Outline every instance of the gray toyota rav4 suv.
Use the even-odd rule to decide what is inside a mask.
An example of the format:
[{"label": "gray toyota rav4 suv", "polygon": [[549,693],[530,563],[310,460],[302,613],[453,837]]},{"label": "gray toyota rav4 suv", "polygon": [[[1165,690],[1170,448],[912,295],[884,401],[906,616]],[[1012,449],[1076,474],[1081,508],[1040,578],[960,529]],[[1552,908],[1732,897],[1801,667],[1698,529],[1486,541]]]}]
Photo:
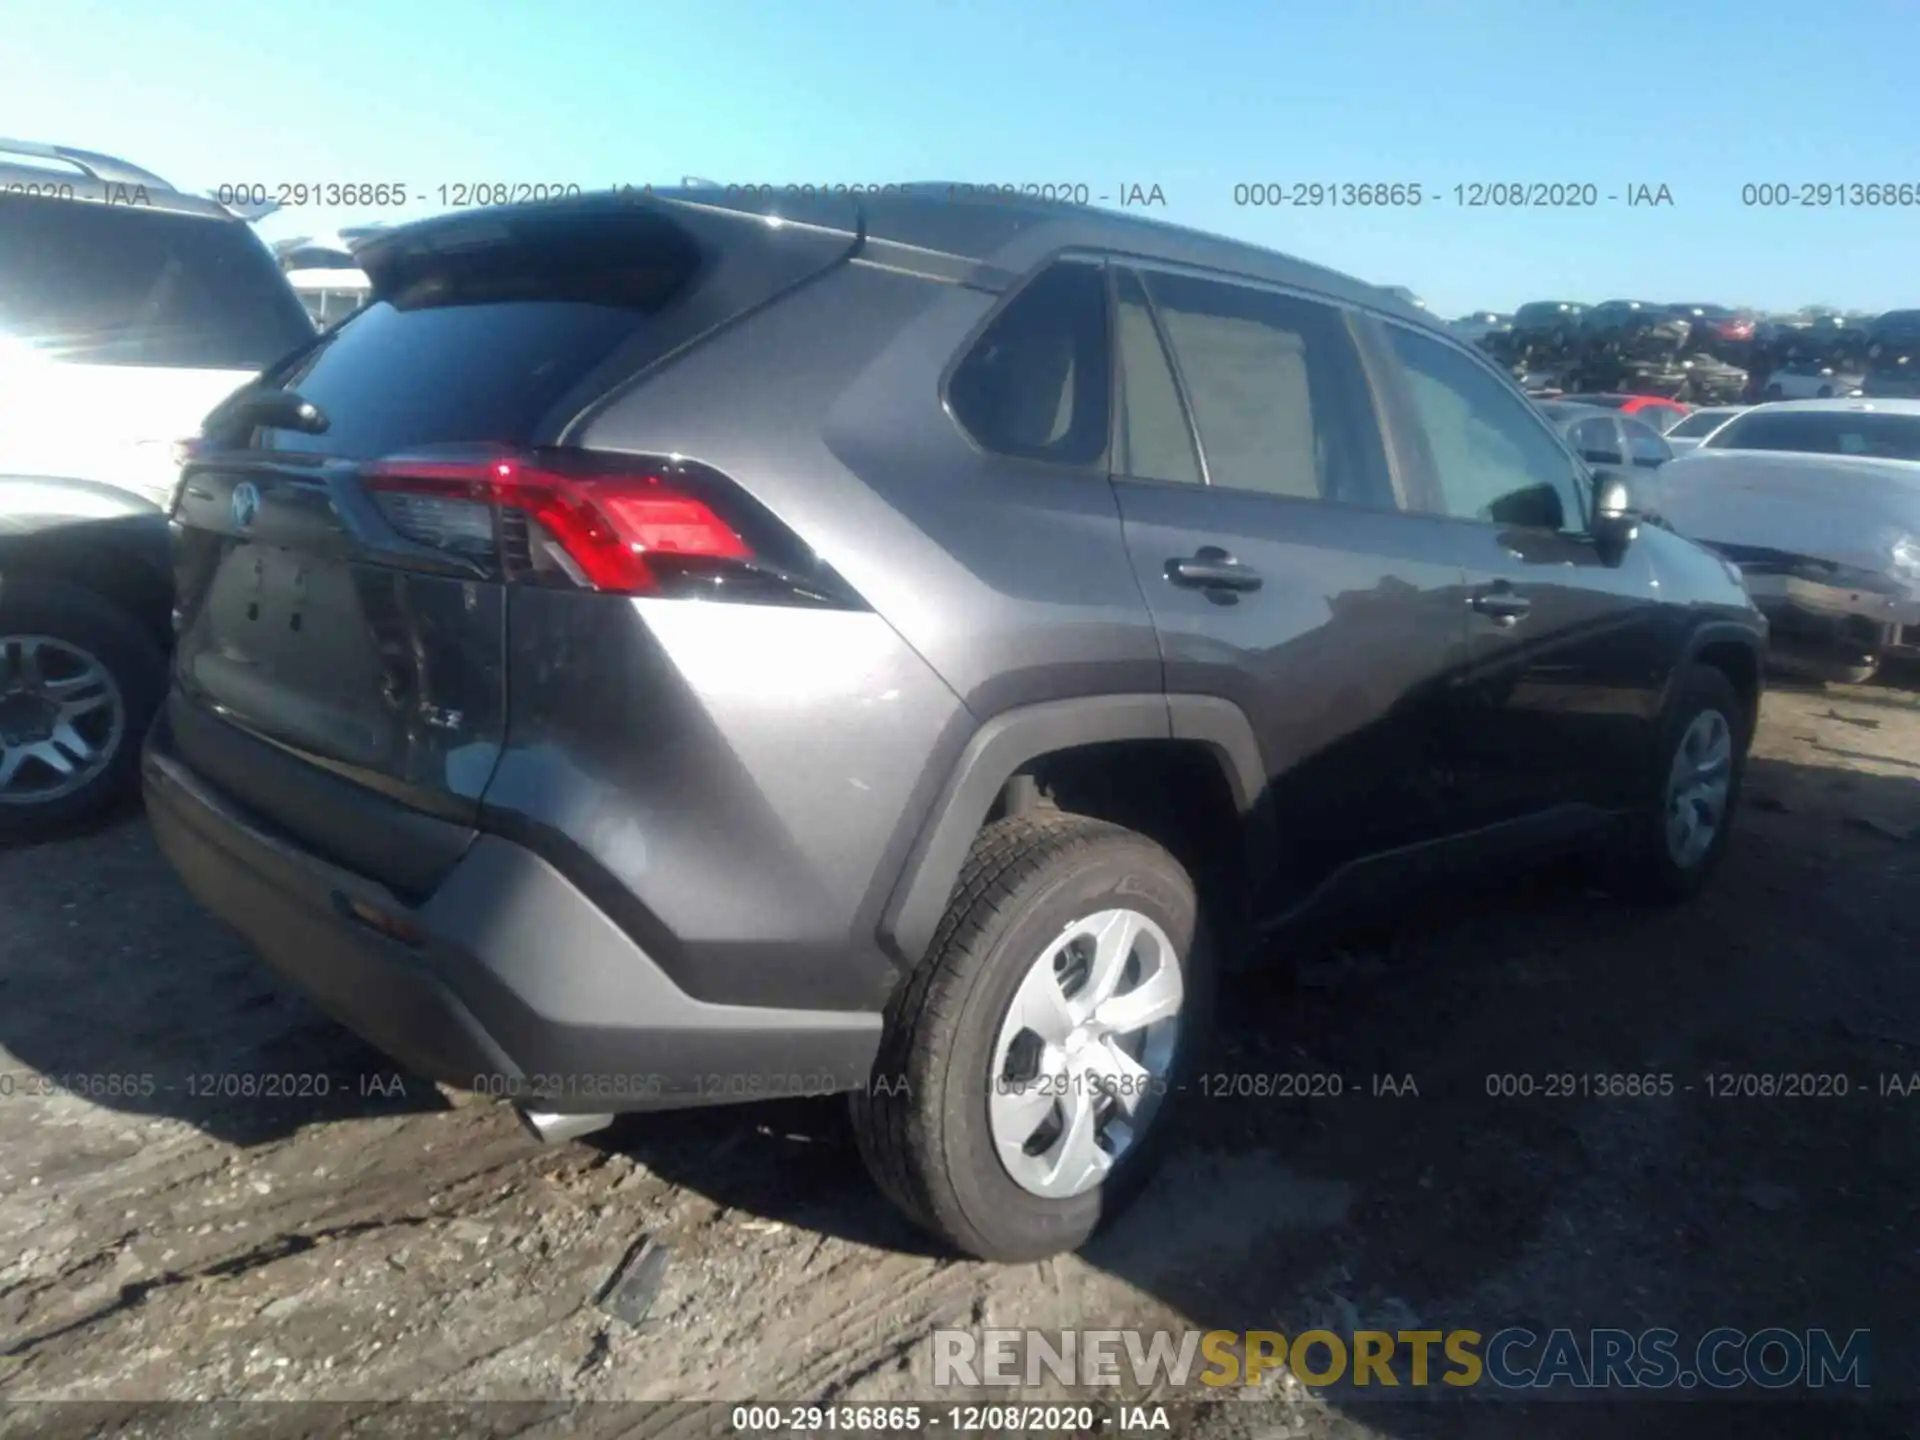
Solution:
[{"label": "gray toyota rav4 suv", "polygon": [[1074,1248],[1143,1181],[1207,1035],[1215,967],[1284,953],[1306,919],[1586,844],[1621,891],[1670,900],[1693,892],[1723,854],[1757,708],[1765,630],[1735,571],[1681,538],[1637,523],[1621,479],[1590,472],[1506,377],[1424,315],[1370,285],[1241,244],[1092,210],[915,187],[855,198],[688,189],[459,213],[392,230],[360,252],[374,299],[217,410],[174,501],[179,609],[171,691],[145,752],[146,799],[161,845],[194,893],[331,1013],[424,1076],[512,1099],[542,1135],[583,1134],[619,1112],[847,1090],[869,1168],[906,1212],[965,1252],[1015,1260]]}]

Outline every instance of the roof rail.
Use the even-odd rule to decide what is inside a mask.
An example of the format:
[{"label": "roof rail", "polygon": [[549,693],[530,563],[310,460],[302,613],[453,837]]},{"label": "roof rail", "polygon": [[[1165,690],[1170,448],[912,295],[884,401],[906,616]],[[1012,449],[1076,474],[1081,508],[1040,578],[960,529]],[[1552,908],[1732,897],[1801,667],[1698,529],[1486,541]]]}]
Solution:
[{"label": "roof rail", "polygon": [[13,154],[60,162],[76,167],[89,177],[102,182],[137,185],[171,192],[173,187],[153,173],[111,156],[74,148],[13,139],[0,138],[0,155]]}]

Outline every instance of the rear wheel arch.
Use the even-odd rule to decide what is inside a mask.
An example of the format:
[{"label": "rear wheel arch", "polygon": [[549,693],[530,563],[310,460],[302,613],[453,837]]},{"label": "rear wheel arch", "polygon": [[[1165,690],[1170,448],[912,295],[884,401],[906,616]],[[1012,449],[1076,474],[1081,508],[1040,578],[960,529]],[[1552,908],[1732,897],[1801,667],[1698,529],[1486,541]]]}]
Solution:
[{"label": "rear wheel arch", "polygon": [[168,570],[164,521],[160,521],[158,544],[137,521],[120,530],[124,522],[101,522],[93,525],[35,531],[0,539],[0,586],[9,578],[61,585],[88,591],[113,605],[135,623],[163,650],[171,646],[172,578]]},{"label": "rear wheel arch", "polygon": [[[1278,851],[1275,823],[1263,803],[1265,775],[1251,723],[1237,705],[1208,697],[1145,694],[1086,697],[1019,707],[987,720],[963,750],[912,850],[881,920],[881,941],[909,969],[926,954],[976,836],[984,826],[1009,813],[1055,806],[1138,828],[1177,854],[1184,848],[1168,828],[1200,828],[1203,840],[1221,843],[1220,823],[1231,819],[1230,862],[1236,880],[1255,879]],[[1171,791],[1181,803],[1157,807],[1154,799]]]}]

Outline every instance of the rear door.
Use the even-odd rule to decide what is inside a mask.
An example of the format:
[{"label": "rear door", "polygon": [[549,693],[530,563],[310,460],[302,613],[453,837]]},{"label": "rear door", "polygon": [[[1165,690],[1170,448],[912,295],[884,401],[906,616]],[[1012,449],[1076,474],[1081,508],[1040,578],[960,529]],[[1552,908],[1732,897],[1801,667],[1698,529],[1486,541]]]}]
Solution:
[{"label": "rear door", "polygon": [[1222,697],[1237,704],[1252,723],[1269,779],[1264,802],[1278,819],[1283,853],[1271,903],[1285,904],[1355,859],[1431,838],[1445,828],[1449,685],[1465,640],[1461,570],[1429,549],[1433,522],[1403,514],[1346,311],[1318,299],[1174,270],[1113,268],[1121,395],[1114,477],[1130,556],[1160,637],[1168,692]]},{"label": "rear door", "polygon": [[[784,237],[741,216],[692,213],[683,207],[600,201],[461,215],[394,232],[363,256],[376,296],[366,309],[266,378],[314,405],[323,421],[307,428],[259,428],[234,405],[210,419],[207,453],[185,472],[176,508],[179,627],[170,713],[175,743],[188,761],[237,799],[362,874],[424,887],[469,834],[505,736],[507,579],[524,574],[597,588],[568,555],[566,507],[547,514],[501,497],[577,457],[556,444],[585,409],[668,354],[840,259],[850,237],[822,230]],[[316,798],[329,791],[315,771],[448,823],[434,845],[397,847]]]},{"label": "rear door", "polygon": [[1382,321],[1384,343],[1392,362],[1395,425],[1409,440],[1423,481],[1412,489],[1446,517],[1449,553],[1466,569],[1472,670],[1458,692],[1463,822],[1478,827],[1556,815],[1575,828],[1593,818],[1592,809],[1618,804],[1644,760],[1665,679],[1665,657],[1678,649],[1645,546],[1633,546],[1609,561],[1587,534],[1590,478],[1535,408],[1477,357],[1437,335]]}]

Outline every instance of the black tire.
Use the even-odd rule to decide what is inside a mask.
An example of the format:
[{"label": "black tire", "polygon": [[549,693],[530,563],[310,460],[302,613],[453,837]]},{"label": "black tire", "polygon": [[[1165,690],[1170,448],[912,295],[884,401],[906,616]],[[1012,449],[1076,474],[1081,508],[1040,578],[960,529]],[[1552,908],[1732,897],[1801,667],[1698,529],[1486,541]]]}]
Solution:
[{"label": "black tire", "polygon": [[42,801],[8,801],[0,797],[0,838],[43,838],[70,830],[96,818],[131,794],[137,781],[140,745],[165,690],[165,657],[147,630],[117,605],[91,591],[62,582],[26,577],[0,580],[0,636],[49,635],[88,654],[108,672],[119,691],[124,717],[114,752],[97,775],[76,790]]},{"label": "black tire", "polygon": [[[1754,719],[1725,672],[1711,666],[1693,665],[1678,676],[1637,796],[1613,857],[1610,887],[1626,898],[1654,904],[1678,903],[1695,896],[1722,862],[1737,815],[1749,743]],[[1707,710],[1717,710],[1727,721],[1732,740],[1729,785],[1723,817],[1709,847],[1691,864],[1681,864],[1672,853],[1667,838],[1668,785],[1677,749],[1695,719]]]},{"label": "black tire", "polygon": [[[1169,1114],[1207,1036],[1213,996],[1213,959],[1192,883],[1184,869],[1159,844],[1113,824],[1052,811],[997,821],[978,836],[926,958],[899,988],[889,1007],[872,1086],[853,1096],[853,1119],[862,1155],[881,1190],[918,1224],[965,1253],[992,1261],[1030,1261],[1076,1249],[1139,1192],[1170,1134]],[[1145,1132],[1095,1188],[1069,1199],[1042,1198],[1013,1181],[994,1149],[987,1109],[994,1046],[1007,1008],[1031,965],[1072,921],[1123,904],[1160,924],[1178,957],[1185,993],[1166,1091]]]},{"label": "black tire", "polygon": [[1770,384],[1763,390],[1763,399],[1767,401],[1777,401],[1783,398],[1783,388],[1776,384]]}]

